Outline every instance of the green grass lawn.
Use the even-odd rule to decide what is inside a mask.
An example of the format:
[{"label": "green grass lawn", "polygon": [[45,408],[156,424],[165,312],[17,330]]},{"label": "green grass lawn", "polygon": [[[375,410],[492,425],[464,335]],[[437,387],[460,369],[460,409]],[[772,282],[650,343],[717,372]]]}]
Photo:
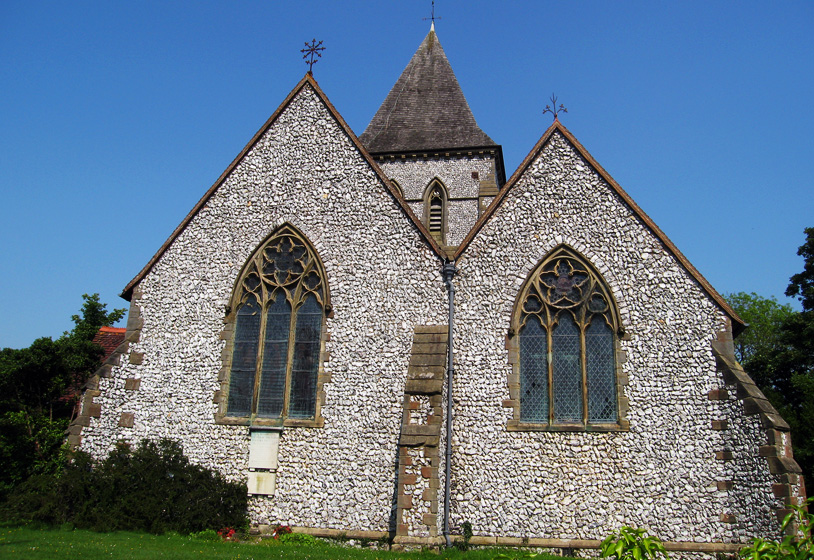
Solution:
[{"label": "green grass lawn", "polygon": [[[346,547],[320,541],[316,544],[284,544],[271,540],[264,540],[261,544],[226,542],[214,542],[178,535],[154,535],[124,532],[108,533],[98,533],[82,530],[34,529],[26,527],[2,527],[0,531],[0,558],[47,560],[62,559],[108,559],[136,560],[159,559],[186,560],[196,559],[223,560],[309,559],[316,560],[350,559],[371,560],[417,560],[421,559],[492,560],[500,553],[506,554],[511,558],[527,558],[527,551],[484,549],[462,552],[455,549],[446,550],[441,554],[430,552],[396,552]],[[564,559],[540,553],[534,560]]]}]

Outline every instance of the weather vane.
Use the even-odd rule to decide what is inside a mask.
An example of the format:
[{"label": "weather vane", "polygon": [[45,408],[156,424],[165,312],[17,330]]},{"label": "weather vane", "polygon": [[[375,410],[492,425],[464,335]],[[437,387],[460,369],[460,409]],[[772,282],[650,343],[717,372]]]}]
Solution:
[{"label": "weather vane", "polygon": [[[567,113],[567,107],[566,109],[562,103],[557,108],[557,98],[553,93],[551,97],[551,105],[546,105],[543,114],[550,113],[553,115],[555,120],[558,120],[558,114],[561,112]],[[554,107],[552,110],[552,106]]]},{"label": "weather vane", "polygon": [[308,65],[309,63],[309,69],[308,74],[312,74],[313,65],[315,64],[322,55],[320,51],[324,51],[326,48],[321,46],[323,41],[317,42],[315,38],[314,38],[311,43],[305,42],[305,49],[300,49],[303,54],[303,58]]},{"label": "weather vane", "polygon": [[434,14],[434,0],[432,0],[432,5],[431,18],[422,18],[423,21],[430,19],[432,20],[432,27],[434,30],[434,23],[436,19],[443,19],[440,17],[436,18]]}]

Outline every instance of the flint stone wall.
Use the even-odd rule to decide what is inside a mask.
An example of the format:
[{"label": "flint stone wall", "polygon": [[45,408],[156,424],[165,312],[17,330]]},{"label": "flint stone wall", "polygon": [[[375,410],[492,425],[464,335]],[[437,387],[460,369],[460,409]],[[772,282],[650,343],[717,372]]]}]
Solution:
[{"label": "flint stone wall", "polygon": [[[423,159],[411,158],[381,161],[380,165],[384,174],[398,183],[416,215],[423,220],[424,205],[423,200],[426,189],[434,178],[440,179],[446,187],[450,200],[447,204],[447,222],[446,245],[457,246],[471,229],[478,217],[478,200],[480,181],[494,172],[494,158],[490,156],[473,156],[452,159],[432,158]],[[479,179],[472,178],[472,172],[477,172]],[[465,197],[470,200],[454,200]]]},{"label": "flint stone wall", "polygon": [[[469,520],[476,534],[565,539],[599,539],[623,525],[645,527],[664,540],[704,542],[745,542],[752,536],[776,533],[778,527],[771,509],[779,505],[770,490],[774,477],[757,449],[766,439],[757,416],[744,417],[739,400],[710,401],[708,391],[725,387],[711,351],[711,342],[726,325],[726,317],[663,245],[558,131],[459,259],[456,296],[453,461],[452,521],[455,526]],[[582,253],[600,272],[612,291],[629,339],[617,341],[627,358],[621,369],[630,379],[624,390],[629,402],[629,432],[509,432],[505,429],[514,412],[502,404],[510,398],[507,337],[518,292],[535,265],[562,242]],[[711,430],[711,420],[729,420],[729,430]],[[717,491],[716,481],[734,480],[733,490]],[[716,451],[732,450],[734,460],[718,461]],[[735,514],[736,523],[723,523],[721,514]]]},{"label": "flint stone wall", "polygon": [[[97,457],[105,456],[116,442],[168,437],[179,441],[193,462],[217,469],[233,480],[247,480],[249,428],[215,424],[213,396],[219,385],[225,309],[239,273],[254,249],[278,226],[288,221],[310,239],[325,266],[334,314],[326,320],[328,361],[322,366],[332,379],[325,385],[324,428],[286,428],[280,440],[276,496],[250,498],[252,522],[354,530],[387,531],[393,506],[397,453],[405,381],[414,326],[446,322],[445,293],[440,273],[440,263],[309,85],[305,86],[181,233],[138,286],[141,297],[133,303],[140,308],[143,324],[139,342],[130,345],[131,354],[144,354],[139,365],[125,357],[109,378],[100,379],[101,418],[92,418],[82,433],[82,448]],[[118,426],[121,413],[133,413],[133,428]],[[126,378],[140,379],[139,391],[125,390]]]}]

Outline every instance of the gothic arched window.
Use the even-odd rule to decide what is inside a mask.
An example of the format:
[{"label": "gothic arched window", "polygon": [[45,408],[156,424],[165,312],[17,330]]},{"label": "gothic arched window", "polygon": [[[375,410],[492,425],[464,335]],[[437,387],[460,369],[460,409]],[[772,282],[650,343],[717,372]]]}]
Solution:
[{"label": "gothic arched window", "polygon": [[290,226],[283,226],[270,236],[255,252],[245,266],[236,287],[232,305],[234,324],[225,417],[248,418],[259,423],[277,423],[287,419],[314,420],[317,414],[318,379],[323,327],[328,301],[327,285],[323,268],[317,254],[305,237]]},{"label": "gothic arched window", "polygon": [[540,425],[552,428],[588,429],[592,426],[620,426],[617,382],[616,343],[618,320],[612,295],[599,274],[577,252],[562,246],[544,259],[529,276],[519,297],[515,314],[519,373],[519,423]]},{"label": "gothic arched window", "polygon": [[447,195],[446,190],[440,180],[436,178],[430,183],[425,192],[424,197],[424,207],[425,223],[431,235],[441,244],[445,244],[446,235]]}]

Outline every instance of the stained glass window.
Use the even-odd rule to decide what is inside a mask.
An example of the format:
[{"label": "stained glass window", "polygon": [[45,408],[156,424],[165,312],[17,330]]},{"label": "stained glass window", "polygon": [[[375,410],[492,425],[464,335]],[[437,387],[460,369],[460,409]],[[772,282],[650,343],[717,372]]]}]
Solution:
[{"label": "stained glass window", "polygon": [[304,237],[291,227],[284,226],[269,238],[249,261],[243,272],[236,296],[236,314],[226,414],[231,417],[286,418],[308,419],[315,417],[317,381],[327,290],[321,265],[316,254]]},{"label": "stained glass window", "polygon": [[618,422],[615,349],[616,316],[613,310],[610,292],[597,272],[575,252],[562,246],[543,261],[533,272],[523,288],[518,313],[519,330],[520,422],[557,426],[586,427],[591,424],[612,424]]}]

